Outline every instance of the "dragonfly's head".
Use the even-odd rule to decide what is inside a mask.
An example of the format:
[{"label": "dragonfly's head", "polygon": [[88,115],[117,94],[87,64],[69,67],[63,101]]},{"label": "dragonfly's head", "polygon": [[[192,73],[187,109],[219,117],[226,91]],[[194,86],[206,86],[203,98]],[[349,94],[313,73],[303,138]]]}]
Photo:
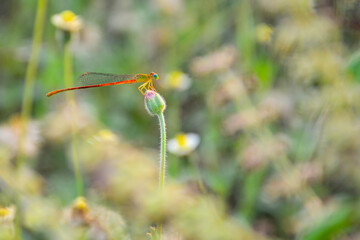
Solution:
[{"label": "dragonfly's head", "polygon": [[158,80],[159,79],[159,75],[157,73],[153,72],[151,72],[150,75],[151,76],[153,80]]}]

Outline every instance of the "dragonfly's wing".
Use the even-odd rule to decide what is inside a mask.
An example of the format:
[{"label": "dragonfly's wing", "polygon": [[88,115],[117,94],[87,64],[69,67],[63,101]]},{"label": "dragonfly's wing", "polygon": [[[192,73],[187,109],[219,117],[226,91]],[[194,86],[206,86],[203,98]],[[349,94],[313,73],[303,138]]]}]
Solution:
[{"label": "dragonfly's wing", "polygon": [[137,76],[136,74],[124,75],[119,75],[103,73],[89,72],[84,72],[86,73],[81,74],[78,79],[77,86],[81,86],[96,85],[100,84],[118,82],[135,79],[136,81]]},{"label": "dragonfly's wing", "polygon": [[48,93],[47,94],[48,97],[58,93],[68,91],[82,89],[98,87],[99,87],[122,84],[126,83],[129,84],[133,83],[137,81],[139,75],[138,74],[134,75],[117,75],[100,73],[88,72],[84,72],[79,78],[79,82],[78,80],[77,86],[73,87],[55,90]]}]

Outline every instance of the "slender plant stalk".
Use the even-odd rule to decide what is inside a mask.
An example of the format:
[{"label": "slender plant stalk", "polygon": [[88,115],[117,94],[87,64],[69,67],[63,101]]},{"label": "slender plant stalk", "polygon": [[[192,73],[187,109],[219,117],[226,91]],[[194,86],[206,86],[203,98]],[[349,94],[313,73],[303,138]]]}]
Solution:
[{"label": "slender plant stalk", "polygon": [[[166,150],[166,128],[165,124],[164,111],[166,108],[166,104],[164,99],[155,91],[147,90],[144,96],[145,107],[148,112],[151,116],[157,116],[159,120],[161,141],[160,139],[160,156],[159,179],[159,188],[161,193],[163,192],[165,183],[166,161],[165,148]],[[161,240],[162,228],[162,224],[160,220],[157,224],[156,237],[153,235],[152,240]]]},{"label": "slender plant stalk", "polygon": [[159,178],[159,187],[162,192],[164,188],[165,178],[166,159],[165,153],[166,149],[166,130],[164,114],[162,113],[161,112],[158,116],[159,120],[161,137],[160,159]]},{"label": "slender plant stalk", "polygon": [[194,153],[193,153],[189,156],[189,160],[194,167],[197,178],[199,188],[202,194],[207,194],[207,191],[203,182],[200,171],[199,166],[197,164],[199,158],[198,154]]},{"label": "slender plant stalk", "polygon": [[43,34],[44,23],[46,12],[47,0],[38,0],[37,8],[34,27],[33,33],[33,37],[31,53],[28,65],[26,70],[24,91],[20,124],[20,131],[18,143],[18,154],[16,162],[17,167],[20,165],[24,158],[23,145],[23,141],[25,136],[26,128],[26,123],[28,120],[32,111],[32,107],[33,91],[35,79],[37,74],[38,62],[41,45]]},{"label": "slender plant stalk", "polygon": [[[65,37],[66,39],[64,45],[64,69],[64,81],[65,87],[72,87],[73,83],[73,66],[72,68],[73,63],[71,49],[70,37]],[[66,94],[67,98],[72,98],[73,100],[73,93],[71,92],[67,92]],[[65,35],[69,34],[71,33],[65,33]]]},{"label": "slender plant stalk", "polygon": [[[72,156],[73,168],[75,177],[77,193],[78,197],[83,195],[83,184],[82,177],[80,171],[77,152],[76,149],[77,136],[76,129],[75,125],[73,123],[72,128],[71,151]],[[65,87],[71,87],[73,84],[73,65],[71,49],[70,42],[70,38],[69,33],[65,33],[66,37],[65,36],[64,53],[64,81]],[[76,106],[73,93],[67,91],[66,96],[67,101],[70,103],[72,114],[74,117],[76,114]]]},{"label": "slender plant stalk", "polygon": [[[26,128],[28,120],[32,111],[32,107],[33,93],[34,84],[37,73],[39,55],[41,47],[45,17],[46,13],[47,0],[38,0],[35,21],[34,25],[32,45],[30,57],[28,65],[26,70],[24,91],[22,105],[22,109],[20,123],[20,129],[18,141],[18,153],[17,158],[15,163],[17,170],[25,158],[23,149],[25,133],[27,130]],[[17,191],[15,200],[17,206],[16,210],[15,227],[15,234],[14,239],[19,240],[21,239],[20,212],[20,197]]]},{"label": "slender plant stalk", "polygon": [[[161,192],[163,191],[165,182],[165,178],[166,160],[166,134],[166,130],[164,114],[162,112],[158,114],[158,116],[160,127],[161,140],[160,147],[160,158],[159,177],[159,187]],[[160,221],[157,225],[157,230],[159,239],[161,240],[162,228],[162,224]]]}]

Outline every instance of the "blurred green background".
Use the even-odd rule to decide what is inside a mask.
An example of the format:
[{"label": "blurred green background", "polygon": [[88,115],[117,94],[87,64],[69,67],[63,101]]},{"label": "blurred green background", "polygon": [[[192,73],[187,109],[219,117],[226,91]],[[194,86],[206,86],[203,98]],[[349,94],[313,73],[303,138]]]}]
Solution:
[{"label": "blurred green background", "polygon": [[[216,0],[200,1],[178,0],[94,0],[64,1],[46,0],[1,0],[0,11],[0,239],[148,239],[149,227],[160,221],[164,224],[163,239],[360,239],[359,220],[360,168],[360,87],[360,0],[338,0]],[[46,92],[67,87],[66,81],[72,81],[75,87],[82,72],[97,72],[119,74],[149,73],[157,72],[161,78],[153,84],[167,104],[165,114],[169,147],[167,155],[167,191],[157,195],[159,128],[156,119],[148,116],[137,84],[88,89],[46,98]],[[70,9],[82,22],[81,30],[69,33],[51,23],[52,17]],[[24,83],[33,69],[34,85]],[[34,32],[36,16],[43,25]],[[32,45],[38,33],[40,45]],[[39,46],[38,60],[34,51]],[[26,98],[26,91],[34,93]]]}]

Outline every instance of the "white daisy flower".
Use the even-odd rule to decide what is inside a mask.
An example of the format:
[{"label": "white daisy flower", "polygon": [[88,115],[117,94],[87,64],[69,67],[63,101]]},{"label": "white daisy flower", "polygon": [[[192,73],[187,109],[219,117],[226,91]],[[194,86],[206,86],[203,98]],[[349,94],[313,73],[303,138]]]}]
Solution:
[{"label": "white daisy flower", "polygon": [[78,32],[83,27],[83,23],[82,19],[78,16],[77,16],[71,11],[67,10],[52,16],[51,19],[52,24],[56,27],[64,31],[71,32]]},{"label": "white daisy flower", "polygon": [[164,87],[169,89],[173,89],[177,90],[182,91],[189,89],[191,85],[192,81],[190,77],[186,74],[180,71],[171,71],[166,77],[164,83]]},{"label": "white daisy flower", "polygon": [[190,154],[198,146],[200,142],[200,136],[194,133],[189,133],[185,134],[181,133],[177,135],[176,134],[175,138],[169,140],[168,143],[168,151],[176,155],[180,156],[184,156]]},{"label": "white daisy flower", "polygon": [[5,207],[1,207],[0,205],[0,223],[12,223],[14,221],[15,215],[15,207],[13,206]]}]

